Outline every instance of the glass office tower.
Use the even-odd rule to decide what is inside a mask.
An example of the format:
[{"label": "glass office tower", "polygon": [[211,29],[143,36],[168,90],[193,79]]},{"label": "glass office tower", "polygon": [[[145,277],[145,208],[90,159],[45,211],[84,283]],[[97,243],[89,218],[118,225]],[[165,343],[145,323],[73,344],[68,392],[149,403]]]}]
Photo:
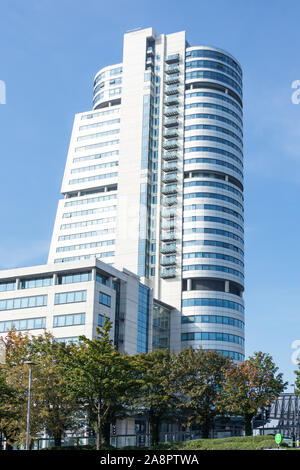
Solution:
[{"label": "glass office tower", "polygon": [[157,35],[152,28],[125,33],[122,62],[102,68],[95,76],[93,109],[76,115],[74,123],[62,186],[63,197],[59,202],[48,262],[60,263],[95,257],[120,269],[124,267],[141,277],[142,282],[153,288],[155,298],[182,311],[182,327],[179,347],[198,347],[220,351],[240,362],[244,356],[244,314],[243,291],[244,287],[243,150],[243,121],[242,70],[237,60],[222,49],[205,46],[189,46],[185,32]]}]

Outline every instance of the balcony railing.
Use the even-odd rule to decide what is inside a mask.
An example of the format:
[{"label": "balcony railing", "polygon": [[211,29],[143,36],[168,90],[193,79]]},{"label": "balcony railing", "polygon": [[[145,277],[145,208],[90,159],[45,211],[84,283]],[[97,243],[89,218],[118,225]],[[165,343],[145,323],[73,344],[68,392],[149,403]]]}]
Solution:
[{"label": "balcony railing", "polygon": [[179,62],[180,57],[178,53],[174,54],[172,54],[167,56],[166,61],[166,63],[170,64]]},{"label": "balcony railing", "polygon": [[161,238],[162,241],[170,241],[178,239],[174,231],[162,231]]},{"label": "balcony railing", "polygon": [[171,106],[173,107],[168,107],[168,108],[164,110],[164,115],[168,117],[170,116],[174,116],[179,114],[179,110],[177,106]]},{"label": "balcony railing", "polygon": [[176,216],[176,208],[168,207],[163,209],[161,214],[163,218],[171,219],[169,218],[174,217]]},{"label": "balcony railing", "polygon": [[174,265],[172,266],[176,265],[176,257],[174,256],[164,256],[163,258],[162,256],[161,263],[159,263],[163,266],[167,266]]},{"label": "balcony railing", "polygon": [[166,106],[174,105],[179,103],[179,99],[178,94],[173,94],[175,95],[171,95],[166,98],[164,102]]},{"label": "balcony railing", "polygon": [[165,142],[164,141],[163,148],[167,150],[171,149],[175,149],[178,148],[178,140],[176,139],[172,140],[169,140]]},{"label": "balcony railing", "polygon": [[175,173],[167,173],[163,176],[162,181],[165,183],[169,183],[176,182],[178,178],[177,177],[177,173],[173,172]]},{"label": "balcony railing", "polygon": [[178,124],[178,120],[177,117],[174,117],[166,119],[163,121],[163,125],[166,127],[170,127],[179,125]]},{"label": "balcony railing", "polygon": [[175,184],[167,185],[163,186],[162,191],[162,193],[167,195],[170,194],[175,194],[177,191],[177,185]]},{"label": "balcony railing", "polygon": [[166,131],[163,135],[163,137],[168,139],[171,138],[178,137],[178,128],[174,128],[176,127],[172,128]]},{"label": "balcony railing", "polygon": [[179,71],[179,65],[177,64],[174,64],[167,66],[166,70],[165,70],[167,74],[171,74],[178,73]]},{"label": "balcony railing", "polygon": [[175,150],[172,151],[164,152],[162,156],[164,160],[168,160],[166,161],[172,160],[176,160],[178,157],[177,151],[173,151]]},{"label": "balcony railing", "polygon": [[163,244],[160,250],[160,251],[162,254],[175,253],[176,251],[176,244],[174,243],[169,244],[165,243],[167,244]]},{"label": "balcony railing", "polygon": [[169,197],[164,197],[162,200],[162,204],[165,206],[169,206],[176,205],[177,203],[177,198],[176,196],[173,196]]},{"label": "balcony railing", "polygon": [[163,230],[172,230],[176,227],[175,226],[176,223],[174,218],[167,218],[169,219],[164,219],[161,226]]},{"label": "balcony railing", "polygon": [[170,86],[165,89],[165,94],[170,95],[175,95],[179,93],[178,87],[176,86]]},{"label": "balcony railing", "polygon": [[178,74],[172,74],[168,76],[166,76],[165,82],[167,85],[178,84],[180,81],[180,75]]},{"label": "balcony railing", "polygon": [[162,166],[162,170],[166,172],[177,170],[177,162],[173,162],[167,163],[169,162],[164,162]]},{"label": "balcony railing", "polygon": [[154,66],[154,61],[152,56],[148,56],[146,59],[146,64],[149,65]]},{"label": "balcony railing", "polygon": [[161,270],[160,274],[162,278],[172,278],[176,277],[176,272],[175,268],[171,267],[173,268],[165,268]]}]

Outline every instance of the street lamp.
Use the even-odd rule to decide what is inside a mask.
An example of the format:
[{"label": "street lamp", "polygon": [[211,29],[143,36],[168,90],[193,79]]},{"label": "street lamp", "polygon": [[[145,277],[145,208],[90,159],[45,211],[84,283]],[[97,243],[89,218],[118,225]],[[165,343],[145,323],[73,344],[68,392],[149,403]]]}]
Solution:
[{"label": "street lamp", "polygon": [[35,365],[36,363],[32,361],[25,361],[24,363],[28,365],[29,369],[29,374],[28,393],[28,397],[27,416],[27,420],[26,439],[26,450],[29,450],[29,441],[30,421],[30,416],[31,396],[31,388],[32,374],[32,370],[31,366]]}]

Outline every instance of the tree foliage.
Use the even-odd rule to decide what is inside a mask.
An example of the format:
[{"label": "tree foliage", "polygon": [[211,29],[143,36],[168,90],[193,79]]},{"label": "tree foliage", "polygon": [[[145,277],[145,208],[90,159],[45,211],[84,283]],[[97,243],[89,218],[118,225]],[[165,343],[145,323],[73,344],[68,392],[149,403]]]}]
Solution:
[{"label": "tree foliage", "polygon": [[158,443],[159,435],[159,427],[163,419],[168,419],[175,410],[177,401],[178,400],[176,391],[171,387],[170,376],[170,372],[172,365],[170,353],[166,350],[156,350],[146,354],[141,354],[137,356],[136,361],[137,367],[139,371],[139,381],[140,383],[139,392],[135,400],[135,411],[142,410],[147,413],[149,420],[152,444],[155,445]]},{"label": "tree foliage", "polygon": [[180,392],[180,399],[177,406],[185,412],[187,424],[191,424],[198,423],[202,430],[202,437],[207,438],[215,416],[220,412],[218,405],[219,395],[224,385],[225,376],[225,372],[231,366],[231,362],[221,354],[213,351],[208,351],[200,349],[195,350],[191,347],[181,351],[176,355],[172,355],[171,379],[173,383],[172,387]]},{"label": "tree foliage", "polygon": [[117,418],[121,414],[125,415],[131,401],[132,395],[131,395],[137,384],[136,375],[136,369],[131,357],[117,352],[113,343],[109,336],[112,324],[108,319],[105,319],[102,329],[98,329],[98,338],[91,340],[83,336],[80,337],[80,342],[79,346],[66,354],[65,359],[65,373],[69,382],[68,390],[69,396],[80,400],[84,408],[89,411],[89,415],[92,420],[95,419],[95,424],[97,435],[97,449],[101,449],[103,429]]},{"label": "tree foliage", "polygon": [[225,371],[225,381],[220,398],[220,405],[226,413],[240,415],[244,417],[246,435],[252,435],[252,421],[259,408],[262,409],[276,400],[280,394],[286,387],[287,383],[283,381],[283,377],[274,363],[272,357],[268,354],[257,351],[254,355],[243,362],[238,364],[233,364],[230,368]]},{"label": "tree foliage", "polygon": [[46,429],[54,438],[56,445],[60,445],[63,434],[66,430],[71,431],[77,428],[80,409],[77,403],[66,396],[66,381],[62,364],[63,357],[61,352],[62,346],[54,340],[51,334],[45,332],[45,335],[31,338],[20,333],[10,332],[6,340],[7,352],[7,362],[2,368],[2,373],[5,378],[5,382],[11,393],[3,406],[0,405],[0,412],[6,412],[6,418],[1,421],[5,423],[5,434],[9,442],[19,446],[25,444],[26,438],[28,389],[29,368],[24,362],[29,359],[34,363],[32,370],[30,432],[30,443],[38,433]]},{"label": "tree foliage", "polygon": [[[163,349],[132,356],[118,353],[110,336],[112,323],[106,318],[103,327],[97,330],[98,337],[92,340],[82,336],[78,344],[57,343],[50,333],[34,337],[13,331],[8,333],[5,341],[6,351],[6,363],[0,366],[0,434],[4,434],[9,445],[25,445],[27,417],[28,383],[29,370],[26,361],[33,361],[30,432],[30,442],[40,433],[45,431],[54,437],[55,445],[60,445],[66,431],[83,432],[88,427],[93,427],[97,434],[97,448],[101,449],[102,442],[109,443],[111,424],[135,413],[147,415],[149,420],[152,444],[156,445],[159,440],[159,433],[162,422],[180,422],[188,425],[197,424],[202,428],[202,437],[207,437],[216,416],[240,415],[244,417],[247,436],[252,433],[252,421],[257,412],[272,403],[285,388],[286,384],[269,354],[259,352],[238,365],[215,351],[185,349],[176,354]],[[300,368],[295,382],[300,391]]]}]

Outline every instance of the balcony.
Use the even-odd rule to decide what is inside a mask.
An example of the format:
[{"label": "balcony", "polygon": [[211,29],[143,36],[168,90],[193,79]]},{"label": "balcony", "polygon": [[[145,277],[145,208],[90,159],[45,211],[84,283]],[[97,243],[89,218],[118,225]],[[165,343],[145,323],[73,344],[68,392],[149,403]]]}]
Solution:
[{"label": "balcony", "polygon": [[178,137],[178,128],[174,128],[176,127],[169,129],[163,134],[163,137],[168,139],[171,138]]},{"label": "balcony", "polygon": [[176,251],[176,245],[177,244],[173,243],[166,244],[168,243],[164,244],[163,244],[160,250],[161,253],[164,254],[175,253]]},{"label": "balcony", "polygon": [[178,84],[179,84],[180,80],[180,75],[178,74],[173,74],[171,75],[166,77],[165,82],[167,85]]},{"label": "balcony", "polygon": [[154,61],[153,57],[149,56],[146,58],[146,65],[149,65],[153,67],[154,65]]},{"label": "balcony", "polygon": [[163,218],[171,219],[169,218],[174,217],[176,216],[176,208],[170,208],[168,207],[163,209],[161,214]]},{"label": "balcony", "polygon": [[169,127],[178,126],[178,121],[177,117],[173,117],[171,118],[166,119],[163,121],[163,125],[166,127]]},{"label": "balcony", "polygon": [[163,221],[161,227],[162,229],[167,231],[174,230],[175,226],[175,220],[173,219],[167,219]]},{"label": "balcony", "polygon": [[177,239],[176,235],[174,231],[162,231],[161,236],[161,240],[164,241],[172,241]]},{"label": "balcony", "polygon": [[176,105],[174,104],[179,104],[179,99],[178,94],[174,94],[169,96],[165,99],[164,104],[167,106]]},{"label": "balcony", "polygon": [[170,151],[168,152],[164,152],[162,156],[163,159],[168,161],[171,160],[176,160],[178,157],[177,151]]},{"label": "balcony", "polygon": [[165,108],[164,115],[168,117],[170,116],[174,116],[179,114],[179,110],[178,107],[174,106],[170,107],[169,106],[166,110]]},{"label": "balcony", "polygon": [[172,278],[176,277],[176,271],[174,267],[170,268],[166,268],[162,269],[160,273],[161,277],[161,278],[165,279],[168,278]]},{"label": "balcony", "polygon": [[176,256],[163,256],[160,264],[163,266],[167,266],[176,265]]},{"label": "balcony", "polygon": [[178,87],[176,86],[168,86],[165,90],[165,94],[168,95],[175,95],[179,93]]},{"label": "balcony", "polygon": [[168,74],[172,74],[180,72],[179,71],[179,65],[177,64],[171,64],[173,65],[169,65],[166,69],[165,72]]},{"label": "balcony", "polygon": [[177,193],[177,185],[175,184],[167,185],[163,186],[162,190],[162,194],[169,195],[169,194],[173,194]]},{"label": "balcony", "polygon": [[162,204],[165,206],[169,206],[176,205],[177,203],[177,197],[175,196],[172,196],[168,197],[164,197],[162,200]]},{"label": "balcony", "polygon": [[164,183],[168,183],[177,182],[177,173],[173,172],[175,173],[168,173],[163,176],[162,180]]},{"label": "balcony", "polygon": [[164,172],[175,171],[177,170],[177,162],[169,162],[171,163],[164,162],[162,166],[162,169]]},{"label": "balcony", "polygon": [[147,47],[146,54],[147,52],[147,56],[149,54],[154,55],[154,51],[153,47]]},{"label": "balcony", "polygon": [[180,58],[179,54],[177,52],[176,54],[172,54],[167,56],[166,60],[165,60],[167,64],[171,64],[178,63]]},{"label": "balcony", "polygon": [[172,140],[169,140],[165,142],[164,141],[163,148],[167,150],[172,149],[177,149],[178,147],[178,140],[176,139]]}]

